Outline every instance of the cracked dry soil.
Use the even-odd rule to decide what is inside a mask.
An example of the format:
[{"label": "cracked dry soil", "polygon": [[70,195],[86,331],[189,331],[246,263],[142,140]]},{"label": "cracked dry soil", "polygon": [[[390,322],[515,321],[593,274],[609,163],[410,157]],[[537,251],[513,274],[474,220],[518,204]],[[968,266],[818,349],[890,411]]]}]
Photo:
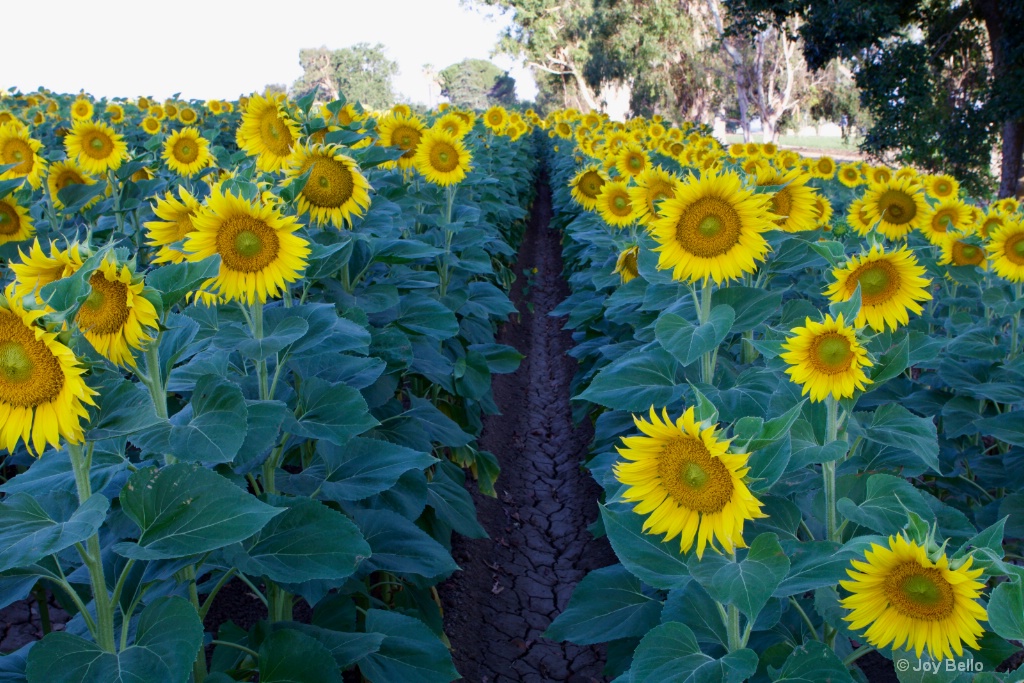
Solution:
[{"label": "cracked dry soil", "polygon": [[[547,315],[569,294],[562,270],[560,234],[547,228],[551,215],[550,189],[542,176],[516,269],[518,278],[511,297],[521,315],[503,326],[498,341],[515,347],[525,357],[516,373],[494,376],[494,397],[503,414],[485,418],[480,447],[497,455],[501,468],[494,499],[479,494],[473,482],[466,482],[477,505],[478,518],[491,538],[473,540],[455,536],[452,552],[461,569],[440,588],[454,664],[465,680],[474,683],[534,683],[603,681],[604,646],[583,647],[543,639],[543,631],[567,606],[573,589],[587,572],[614,563],[614,555],[605,538],[595,539],[586,529],[598,516],[597,504],[600,488],[581,466],[593,433],[589,422],[574,427],[570,404],[570,384],[577,362],[565,353],[572,347],[571,333],[562,329],[565,320]],[[522,274],[535,268],[538,273],[529,277]]]}]

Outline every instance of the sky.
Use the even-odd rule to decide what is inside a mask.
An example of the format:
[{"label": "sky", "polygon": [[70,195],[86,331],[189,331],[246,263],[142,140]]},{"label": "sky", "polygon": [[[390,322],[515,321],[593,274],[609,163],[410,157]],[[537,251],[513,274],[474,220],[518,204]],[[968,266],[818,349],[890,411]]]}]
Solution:
[{"label": "sky", "polygon": [[168,3],[143,0],[50,0],[46,2],[5,2],[4,23],[8,26],[32,27],[32,30],[5,31],[0,44],[0,89],[19,87],[24,93],[43,86],[57,92],[76,93],[82,89],[98,97],[133,97],[144,94],[164,99],[179,91],[184,99],[232,99],[276,82],[290,86],[302,73],[298,58],[299,49],[325,46],[333,50],[362,42],[384,44],[387,56],[399,64],[400,72],[393,81],[400,98],[433,106],[439,99],[438,89],[423,75],[423,66],[430,63],[438,71],[465,58],[489,59],[515,77],[519,99],[533,99],[537,89],[528,70],[511,57],[490,55],[509,18],[490,8],[478,9],[456,0],[177,0]]}]

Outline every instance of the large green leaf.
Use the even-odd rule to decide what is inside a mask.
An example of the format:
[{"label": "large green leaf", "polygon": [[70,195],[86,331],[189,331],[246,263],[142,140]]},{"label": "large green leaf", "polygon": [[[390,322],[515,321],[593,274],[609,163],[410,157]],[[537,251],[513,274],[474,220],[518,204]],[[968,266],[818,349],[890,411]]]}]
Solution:
[{"label": "large green leaf", "polygon": [[891,448],[910,452],[935,472],[940,472],[938,459],[939,449],[935,424],[931,418],[918,417],[897,403],[889,403],[878,408],[872,413],[855,413],[850,425],[850,433],[852,437],[862,436],[866,439]]},{"label": "large green leaf", "polygon": [[325,439],[337,445],[344,445],[350,438],[366,431],[380,424],[370,414],[365,400],[359,391],[344,384],[331,384],[318,378],[310,378],[303,383],[302,394],[303,411],[296,420],[290,420],[286,423],[291,433],[308,438]]},{"label": "large green leaf", "polygon": [[364,537],[372,550],[372,555],[361,568],[361,573],[368,573],[375,570],[432,577],[449,574],[458,568],[448,551],[444,547],[411,521],[388,509],[364,509],[355,511],[354,516]]},{"label": "large green leaf", "polygon": [[777,312],[781,304],[784,290],[772,290],[734,285],[730,285],[716,290],[712,295],[712,305],[716,307],[720,305],[727,305],[735,311],[735,319],[732,324],[731,332],[741,332],[751,330]]},{"label": "large green leaf", "polygon": [[711,309],[710,315],[705,323],[696,326],[680,316],[670,313],[662,313],[656,322],[655,333],[657,341],[684,366],[689,366],[706,354],[715,351],[731,330],[735,319],[735,311],[731,306],[720,304]]},{"label": "large green leaf", "polygon": [[611,363],[600,371],[592,381],[589,387],[576,398],[619,410],[637,412],[646,411],[652,406],[665,406],[680,394],[682,378],[678,363],[672,355],[660,347],[632,350]]},{"label": "large green leaf", "polygon": [[989,625],[994,632],[1006,639],[1019,640],[1024,640],[1024,585],[1019,578],[998,584],[990,595],[988,607]]},{"label": "large green leaf", "polygon": [[264,360],[280,352],[304,336],[308,330],[308,324],[305,319],[296,315],[282,318],[260,338],[255,338],[248,326],[234,325],[221,327],[214,340],[218,347],[236,350],[247,358],[255,360]]},{"label": "large green leaf", "polygon": [[160,292],[163,303],[164,309],[168,310],[183,298],[186,294],[199,288],[207,279],[215,277],[220,269],[220,258],[218,254],[196,262],[187,261],[177,264],[165,265],[151,271],[146,277],[146,284]]},{"label": "large green leaf", "polygon": [[146,607],[138,618],[134,644],[116,654],[106,652],[93,642],[69,633],[53,632],[33,647],[28,656],[27,678],[30,683],[186,683],[192,672],[191,666],[202,643],[203,627],[193,606],[181,597],[161,597]]},{"label": "large green leaf", "polygon": [[213,471],[186,463],[178,463],[158,470],[155,466],[139,470],[129,479],[121,493],[120,500],[124,512],[141,530],[137,543],[118,543],[114,550],[123,556],[139,559],[167,559],[190,556],[236,543],[253,535],[282,510],[265,504]]},{"label": "large green leaf", "polygon": [[830,683],[852,683],[853,681],[846,666],[829,647],[817,641],[809,641],[794,649],[784,664],[776,683],[821,683],[826,681]]},{"label": "large green leaf", "polygon": [[717,602],[736,606],[750,619],[755,619],[786,576],[790,568],[790,563],[775,533],[763,533],[755,538],[744,558],[738,562],[726,556],[715,553],[707,553],[699,560],[694,553],[687,564],[693,576]]},{"label": "large green leaf", "polygon": [[330,650],[313,637],[292,629],[282,629],[272,632],[262,643],[259,650],[259,674],[261,683],[341,683],[342,679],[338,667]]},{"label": "large green leaf", "polygon": [[741,683],[754,674],[758,665],[758,656],[753,650],[741,649],[727,654],[718,660],[702,652],[692,631],[684,623],[668,622],[654,628],[642,639],[635,652],[628,676],[629,683],[648,683],[656,681],[660,683]]},{"label": "large green leaf", "polygon": [[32,564],[46,556],[60,551],[84,541],[97,532],[104,522],[109,505],[107,498],[99,494],[94,494],[79,507],[77,496],[67,492],[59,491],[38,496],[25,493],[9,494],[0,505],[0,571]]},{"label": "large green leaf", "polygon": [[117,380],[101,388],[97,400],[97,418],[90,423],[87,437],[91,442],[125,436],[153,427],[163,421],[156,414],[152,398],[142,385],[118,377]]},{"label": "large green leaf", "polygon": [[405,472],[414,469],[423,469],[438,461],[431,455],[377,439],[354,437],[342,446],[323,440],[317,443],[317,452],[325,463],[321,468],[312,467],[314,477],[323,479],[320,485],[320,495],[324,498],[335,501],[358,501],[377,494],[392,487]]},{"label": "large green leaf", "polygon": [[447,683],[461,677],[453,665],[447,648],[424,623],[415,618],[394,612],[371,609],[367,611],[365,628],[367,632],[383,634],[384,638],[379,650],[360,660],[359,667],[362,674],[373,683],[411,682],[422,683]]},{"label": "large green leaf", "polygon": [[[344,632],[323,627],[292,622],[279,622],[276,627],[294,629],[308,636],[314,638],[328,649],[334,658],[338,668],[343,669],[355,663],[370,654],[378,651],[385,635],[376,633]],[[332,596],[339,596],[351,604],[351,598],[335,592]],[[340,610],[333,610],[334,615]]]},{"label": "large green leaf", "polygon": [[[70,460],[64,451],[48,452],[41,458],[33,462],[29,468],[0,485],[0,491],[6,494],[27,493],[38,499],[54,492],[62,491],[77,496],[76,486],[73,469]],[[101,452],[97,447],[93,454],[89,474],[92,492],[100,492],[127,469],[127,462],[124,457],[118,454]]]},{"label": "large green leaf", "polygon": [[464,536],[471,538],[487,538],[487,533],[478,522],[474,503],[469,493],[464,486],[465,475],[460,467],[448,461],[441,461],[427,487],[428,498],[426,503],[434,509],[437,518]]},{"label": "large green leaf", "polygon": [[661,602],[643,593],[641,582],[620,564],[616,564],[589,572],[575,587],[567,607],[550,625],[543,636],[549,639],[559,641],[567,640],[580,645],[595,644],[628,637],[641,637],[657,624],[662,610]]},{"label": "large green leaf", "polygon": [[827,541],[801,541],[790,539],[782,539],[780,543],[790,563],[790,568],[785,578],[773,593],[773,597],[784,597],[802,594],[820,587],[837,585],[839,581],[848,578],[846,571],[850,566],[850,559],[857,557],[851,552],[841,551],[838,543]]},{"label": "large green leaf", "polygon": [[1017,410],[990,417],[976,420],[974,425],[982,434],[989,435],[1000,441],[1013,445],[1024,447],[1024,411]]},{"label": "large green leaf", "polygon": [[661,542],[660,537],[642,532],[643,517],[625,509],[619,510],[600,505],[603,524],[610,543],[624,567],[644,582],[656,588],[668,590],[685,587],[691,579],[685,556],[681,554],[678,539],[668,542]]},{"label": "large green leaf", "polygon": [[685,588],[669,591],[661,616],[662,623],[674,621],[684,623],[693,631],[698,642],[708,644],[726,646],[728,639],[727,629],[714,600],[709,596],[704,588],[696,581],[691,581]]},{"label": "large green leaf", "polygon": [[838,510],[847,519],[881,534],[891,534],[903,528],[907,524],[908,512],[913,512],[928,522],[935,517],[919,492],[908,481],[895,476],[884,474],[874,474],[867,479],[865,501],[856,506],[849,498],[842,498],[837,503]]},{"label": "large green leaf", "polygon": [[171,424],[168,442],[172,454],[182,462],[227,463],[233,460],[245,440],[247,428],[247,405],[238,385],[214,375],[207,375],[198,380],[190,403],[170,419]]},{"label": "large green leaf", "polygon": [[423,335],[438,340],[448,339],[458,334],[459,330],[458,322],[454,313],[438,301],[423,294],[407,294],[400,299],[399,310],[399,316],[396,322],[399,328],[406,332]]}]

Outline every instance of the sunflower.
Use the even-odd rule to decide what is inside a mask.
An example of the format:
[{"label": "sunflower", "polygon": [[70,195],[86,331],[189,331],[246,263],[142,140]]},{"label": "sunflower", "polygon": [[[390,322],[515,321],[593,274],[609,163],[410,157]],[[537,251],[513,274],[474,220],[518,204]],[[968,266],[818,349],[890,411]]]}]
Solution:
[{"label": "sunflower", "polygon": [[639,144],[627,144],[622,147],[615,156],[614,161],[615,167],[621,177],[626,179],[635,178],[646,171],[650,168],[650,161],[646,151]]},{"label": "sunflower", "polygon": [[995,211],[989,210],[977,224],[977,231],[979,235],[987,238],[1009,223],[1008,217]]},{"label": "sunflower", "polygon": [[681,552],[688,552],[696,544],[696,554],[700,559],[708,546],[717,551],[716,539],[725,552],[733,552],[738,547],[744,547],[743,526],[746,521],[766,516],[761,512],[762,503],[751,494],[745,481],[748,455],[728,453],[729,440],[721,439],[714,426],[704,426],[695,420],[693,407],[688,408],[674,424],[664,408],[661,420],[652,406],[649,422],[635,415],[633,420],[644,436],[623,437],[618,453],[629,462],[618,461],[613,468],[616,479],[628,487],[621,493],[624,500],[637,503],[633,509],[636,513],[649,516],[643,524],[643,531],[653,534],[665,534],[664,542],[679,536]]},{"label": "sunflower", "polygon": [[80,269],[88,255],[88,249],[84,255],[82,245],[73,241],[64,249],[59,249],[54,241],[49,244],[49,256],[44,251],[36,238],[27,255],[19,249],[20,263],[10,262],[9,267],[15,276],[14,285],[15,298],[22,299],[34,295],[39,303],[44,303],[38,297],[38,290],[48,284],[72,275]]},{"label": "sunflower", "polygon": [[[57,161],[50,167],[47,178],[47,186],[55,208],[63,210],[64,206],[58,195],[60,191],[71,185],[93,185],[96,181],[90,176],[72,160]],[[99,202],[100,197],[96,196],[83,208],[89,208]]]},{"label": "sunflower", "polygon": [[924,184],[927,194],[931,197],[937,199],[948,199],[955,198],[959,191],[959,184],[957,180],[951,176],[947,175],[930,175],[924,177]]},{"label": "sunflower", "polygon": [[822,324],[806,318],[804,327],[796,327],[791,331],[793,336],[784,343],[785,352],[780,356],[789,366],[785,371],[794,383],[802,385],[802,394],[810,394],[811,402],[822,402],[830,395],[836,399],[853,397],[855,390],[863,390],[871,381],[864,372],[864,368],[873,366],[866,351],[857,340],[854,328],[846,324],[841,313],[836,319],[827,314]]},{"label": "sunflower", "polygon": [[839,165],[838,172],[838,180],[845,186],[851,188],[864,184],[865,180],[861,172],[859,164],[851,163]]},{"label": "sunflower", "polygon": [[639,276],[638,263],[639,247],[634,245],[622,251],[619,255],[617,259],[615,268],[613,272],[619,274],[623,284],[627,283]]},{"label": "sunflower", "polygon": [[698,179],[692,178],[682,184],[674,197],[661,202],[661,217],[652,224],[652,235],[660,245],[654,250],[660,252],[659,269],[673,268],[674,279],[694,282],[711,278],[717,283],[737,278],[756,269],[756,261],[763,261],[769,247],[762,234],[774,227],[768,196],[755,194],[752,190],[743,188],[738,174],[728,172],[720,175],[708,174]]},{"label": "sunflower", "polygon": [[596,206],[596,201],[602,187],[610,179],[599,166],[592,165],[584,168],[577,173],[569,183],[572,198],[586,210],[594,210]]},{"label": "sunflower", "polygon": [[874,647],[913,650],[919,659],[926,648],[932,657],[939,660],[964,655],[962,643],[979,650],[978,638],[985,632],[979,621],[987,621],[987,611],[978,601],[985,584],[977,580],[984,573],[981,568],[971,570],[973,558],[968,556],[960,567],[952,568],[944,553],[934,561],[924,547],[902,535],[889,537],[889,548],[873,543],[871,549],[865,552],[864,561],[853,560],[847,572],[851,580],[839,583],[850,594],[840,602],[851,613],[844,617],[854,630],[867,629],[864,633],[866,641]]},{"label": "sunflower", "polygon": [[218,115],[223,112],[223,103],[219,100],[214,99],[206,102],[205,105],[207,109],[211,114]]},{"label": "sunflower", "polygon": [[1009,221],[991,233],[987,247],[994,271],[1001,277],[1009,281],[1017,283],[1024,282],[1024,223],[1017,221]]},{"label": "sunflower", "polygon": [[956,198],[943,200],[933,207],[929,208],[923,221],[921,231],[932,244],[938,245],[943,242],[948,231],[963,231],[971,225],[971,214],[970,207],[962,201]]},{"label": "sunflower", "polygon": [[112,124],[113,123],[120,123],[124,120],[125,114],[124,109],[120,104],[114,103],[109,103],[105,109],[105,113]]},{"label": "sunflower", "polygon": [[781,174],[772,167],[757,170],[756,183],[759,187],[782,186],[770,195],[772,212],[778,217],[775,221],[779,228],[787,232],[796,232],[812,230],[816,227],[817,219],[814,202],[818,195],[814,188],[806,186],[811,177],[796,169]]},{"label": "sunflower", "polygon": [[862,305],[854,323],[858,328],[866,324],[876,331],[882,331],[887,326],[893,330],[909,323],[908,309],[918,315],[923,310],[919,302],[932,299],[932,295],[926,289],[932,282],[924,276],[925,270],[906,246],[892,252],[885,252],[880,245],[875,245],[868,253],[855,256],[848,261],[846,265],[833,271],[836,281],[825,290],[825,294],[834,302],[848,301],[860,285]]},{"label": "sunflower", "polygon": [[881,184],[888,183],[892,178],[892,172],[889,168],[882,166],[872,166],[865,164],[864,171],[867,180],[869,184]]},{"label": "sunflower", "polygon": [[1013,214],[1019,211],[1021,206],[1020,202],[1014,197],[1005,197],[992,203],[990,210],[1005,215]]},{"label": "sunflower", "polygon": [[314,145],[298,148],[290,160],[285,186],[309,171],[308,179],[297,197],[299,214],[309,213],[313,221],[321,225],[329,222],[338,229],[351,225],[352,216],[362,216],[370,205],[369,184],[352,158],[342,153],[342,148],[336,145]]},{"label": "sunflower", "polygon": [[71,104],[71,115],[73,121],[87,121],[91,120],[94,114],[94,105],[88,99],[82,98],[78,98]]},{"label": "sunflower", "polygon": [[186,254],[174,246],[195,229],[192,221],[202,208],[199,201],[180,185],[178,191],[179,201],[169,190],[162,199],[158,198],[153,209],[155,216],[162,220],[145,222],[148,237],[147,246],[159,249],[152,263],[180,263],[185,260]]},{"label": "sunflower", "polygon": [[461,139],[470,131],[464,119],[453,112],[451,112],[437,119],[432,128],[441,130],[452,136]]},{"label": "sunflower", "polygon": [[169,169],[184,177],[192,177],[211,164],[212,158],[209,149],[209,142],[201,136],[198,128],[189,126],[174,132],[164,141],[162,156]]},{"label": "sunflower", "polygon": [[17,122],[13,121],[0,125],[0,165],[14,164],[14,167],[4,172],[0,172],[0,180],[4,180],[21,177],[26,178],[33,189],[39,189],[42,182],[42,176],[46,163],[39,153],[42,146],[40,142],[30,137],[28,131]]},{"label": "sunflower", "polygon": [[74,158],[88,174],[103,175],[109,170],[117,170],[127,157],[127,146],[122,135],[105,123],[74,122],[71,132],[63,139],[68,158]]},{"label": "sunflower", "polygon": [[461,140],[442,131],[430,130],[425,132],[417,148],[413,160],[413,164],[417,171],[424,176],[427,181],[443,187],[461,182],[471,168],[471,155]]},{"label": "sunflower", "polygon": [[486,110],[483,115],[483,123],[492,133],[500,133],[504,128],[508,121],[508,113],[503,107],[496,105]]},{"label": "sunflower", "polygon": [[848,208],[847,215],[847,223],[859,234],[863,236],[869,234],[873,225],[873,221],[871,216],[866,209],[863,197],[852,200]]},{"label": "sunflower", "polygon": [[73,352],[57,339],[57,333],[48,331],[35,322],[44,311],[27,311],[17,301],[0,299],[0,447],[13,451],[20,439],[31,453],[39,454],[49,445],[59,449],[61,437],[71,443],[80,443],[84,437],[82,419],[89,419],[85,404],[95,405],[92,397],[97,394],[87,386],[82,378],[84,372]]},{"label": "sunflower", "polygon": [[816,195],[813,203],[817,227],[822,228],[826,230],[830,230],[830,223],[833,213],[833,209],[830,201],[826,198],[819,195]]},{"label": "sunflower", "polygon": [[160,105],[152,105],[147,109],[147,113],[158,120],[162,121],[166,116],[163,107]]},{"label": "sunflower", "polygon": [[623,181],[611,180],[603,184],[596,200],[596,210],[604,221],[611,226],[622,227],[632,224],[636,221],[637,216],[632,204],[629,188]]},{"label": "sunflower", "polygon": [[307,264],[306,258],[310,250],[306,240],[294,234],[300,225],[294,217],[281,215],[271,206],[255,204],[218,188],[213,190],[204,209],[192,219],[195,230],[186,236],[184,247],[189,260],[198,261],[217,253],[221,258],[221,265],[212,287],[219,294],[231,300],[240,300],[252,304],[256,301],[263,303],[270,297],[279,296],[289,283],[298,280]]},{"label": "sunflower", "polygon": [[165,100],[163,107],[166,115],[169,119],[175,119],[177,116],[179,108],[175,102],[171,100]]},{"label": "sunflower", "polygon": [[635,178],[637,185],[629,188],[631,202],[637,214],[637,219],[642,225],[649,226],[659,215],[659,208],[660,202],[674,196],[680,184],[679,178],[659,167],[653,167],[642,173]]},{"label": "sunflower", "polygon": [[82,334],[97,352],[119,366],[132,368],[136,366],[132,350],[138,350],[154,339],[159,321],[155,306],[142,295],[144,286],[141,276],[136,277],[127,264],[119,266],[116,261],[107,257],[90,277],[90,293],[79,309],[75,321]]},{"label": "sunflower", "polygon": [[155,135],[161,132],[162,126],[161,121],[152,116],[147,116],[141,122],[140,126],[148,135]]},{"label": "sunflower", "polygon": [[177,118],[179,122],[187,126],[197,123],[198,119],[198,114],[196,110],[191,107],[184,107],[177,113]]},{"label": "sunflower", "polygon": [[407,169],[411,167],[424,131],[424,125],[417,117],[396,115],[392,114],[377,120],[378,145],[396,147],[405,151],[396,162],[391,162],[383,166],[392,167],[397,166],[402,169]]},{"label": "sunflower", "polygon": [[236,141],[240,149],[244,150],[249,156],[256,156],[258,170],[272,172],[281,169],[286,163],[299,136],[299,127],[286,113],[282,104],[274,98],[267,98],[255,93],[249,100],[236,133]]},{"label": "sunflower", "polygon": [[31,238],[35,233],[33,221],[26,208],[21,206],[12,193],[0,199],[0,245],[10,242],[22,241]]},{"label": "sunflower", "polygon": [[828,180],[832,179],[835,175],[836,171],[836,162],[830,157],[826,156],[822,156],[814,161],[810,168],[810,172],[813,177]]},{"label": "sunflower", "polygon": [[968,233],[958,232],[949,232],[943,235],[943,239],[938,243],[941,250],[941,255],[938,261],[938,265],[969,266],[978,266],[984,269],[988,267],[985,248],[981,244],[978,238]]},{"label": "sunflower", "polygon": [[876,231],[891,240],[904,239],[912,230],[921,228],[928,212],[928,207],[922,187],[910,179],[905,178],[895,178],[883,183],[871,185],[863,197],[865,209],[872,218]]}]

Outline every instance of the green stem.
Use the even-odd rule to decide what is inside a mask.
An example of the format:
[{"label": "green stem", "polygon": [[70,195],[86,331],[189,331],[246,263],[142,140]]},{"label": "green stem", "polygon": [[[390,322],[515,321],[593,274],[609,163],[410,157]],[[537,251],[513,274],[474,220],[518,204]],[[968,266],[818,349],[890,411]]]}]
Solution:
[{"label": "green stem", "polygon": [[804,609],[794,597],[790,597],[789,602],[798,612],[808,629],[814,640],[819,640],[819,637],[816,628]]},{"label": "green stem", "polygon": [[[839,541],[837,534],[836,486],[836,468],[835,461],[822,463],[823,483],[824,487],[826,534],[827,539],[833,541]],[[827,416],[825,446],[838,439],[838,401],[829,395],[826,400]]]},{"label": "green stem", "polygon": [[236,568],[232,568],[225,572],[225,573],[213,588],[199,609],[199,616],[201,620],[204,620],[213,602],[217,595],[226,583],[236,574]]},{"label": "green stem", "polygon": [[[257,302],[252,305],[252,330],[254,338],[258,341],[263,339],[264,333],[263,304]],[[261,400],[270,400],[268,371],[266,359],[257,361],[257,371],[258,375]]]},{"label": "green stem", "polygon": [[258,661],[260,655],[255,651],[242,645],[228,641],[224,641],[216,639],[210,641],[212,645],[223,646],[239,650],[245,653],[254,659]]},{"label": "green stem", "polygon": [[440,294],[443,298],[446,294],[450,280],[450,261],[451,245],[454,234],[450,227],[452,216],[454,201],[457,189],[457,185],[448,185],[445,189],[446,198],[445,221],[445,252],[442,259],[440,271]]},{"label": "green stem", "polygon": [[52,630],[46,589],[42,582],[37,582],[33,590],[39,610],[42,635],[48,635]]},{"label": "green stem", "polygon": [[[156,414],[159,418],[168,419],[167,396],[161,369],[159,353],[160,335],[156,339],[152,340],[145,349],[145,355],[148,374],[139,376],[143,384],[147,387],[153,402]],[[168,452],[165,456],[165,465],[175,464],[177,458]]]},{"label": "green stem", "polygon": [[[1021,315],[1021,311],[1017,310],[1013,315],[1011,323],[1010,346],[1010,352],[1009,357],[1012,361],[1017,355],[1019,350],[1019,332]],[[1014,302],[1019,302],[1022,295],[1022,283],[1017,282],[1013,284]]]},{"label": "green stem", "polygon": [[261,590],[260,591],[244,573],[240,572],[237,575],[239,579],[249,587],[257,598],[266,606],[268,605],[268,601]]},{"label": "green stem", "polygon": [[[712,285],[709,281],[702,284],[700,291],[698,311],[698,321],[700,325],[706,324],[710,318],[711,311]],[[702,383],[708,384],[712,384],[717,358],[717,349],[703,354],[701,360],[701,373],[700,378]]]},{"label": "green stem", "polygon": [[[125,221],[124,216],[121,210],[121,187],[115,175],[114,171],[108,171],[108,182],[110,183],[111,193],[114,204],[114,214],[118,229],[119,235],[125,235]],[[138,232],[135,237],[136,249],[141,246]]]},{"label": "green stem", "polygon": [[[184,578],[188,583],[189,600],[198,614],[201,614],[202,607],[199,600],[196,579],[196,569],[194,565],[189,565],[183,570]],[[192,665],[194,683],[203,683],[207,675],[205,649],[201,644]]]},{"label": "green stem", "polygon": [[876,651],[876,648],[868,645],[863,645],[855,650],[845,658],[844,657],[843,664],[848,667],[849,667],[861,657],[872,652]]},{"label": "green stem", "polygon": [[727,608],[727,632],[728,648],[731,653],[743,648],[742,640],[740,635],[739,612],[738,607],[730,604]]}]

